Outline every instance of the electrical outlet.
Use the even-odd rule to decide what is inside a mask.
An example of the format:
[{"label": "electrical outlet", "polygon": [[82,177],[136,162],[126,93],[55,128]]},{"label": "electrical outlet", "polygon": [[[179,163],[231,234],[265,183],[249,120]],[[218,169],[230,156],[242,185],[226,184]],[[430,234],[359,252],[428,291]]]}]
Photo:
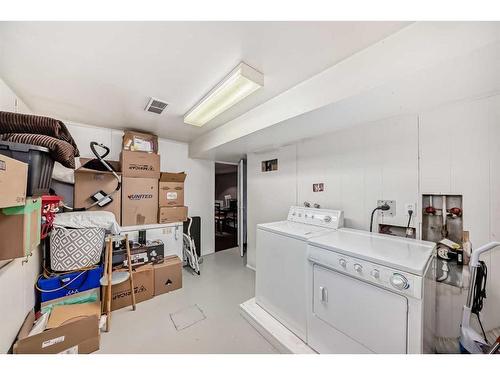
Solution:
[{"label": "electrical outlet", "polygon": [[413,213],[414,216],[416,213],[416,204],[414,203],[406,203],[405,206],[405,214],[406,214],[411,210]]},{"label": "electrical outlet", "polygon": [[390,207],[390,209],[386,211],[379,211],[379,214],[383,216],[387,216],[392,217],[396,215],[396,201],[394,200],[378,200],[377,203],[378,206],[385,205],[383,204],[388,204]]}]

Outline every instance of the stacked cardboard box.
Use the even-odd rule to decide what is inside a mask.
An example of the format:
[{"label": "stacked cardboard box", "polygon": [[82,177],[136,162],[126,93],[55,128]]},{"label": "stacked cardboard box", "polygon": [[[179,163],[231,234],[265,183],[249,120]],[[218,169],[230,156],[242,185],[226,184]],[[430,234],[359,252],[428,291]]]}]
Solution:
[{"label": "stacked cardboard box", "polygon": [[[101,191],[109,194],[115,190],[117,186],[117,182],[115,177],[110,171],[101,171],[80,167],[74,173],[75,178],[73,202],[73,207],[80,208],[88,207],[95,202],[92,197],[96,192]],[[121,224],[121,191],[118,191],[111,196],[112,201],[103,207],[96,205],[89,210],[99,210],[112,212],[115,216],[116,221]],[[113,167],[117,174],[121,177],[121,171],[119,161],[105,161]],[[92,159],[80,158],[82,166]]]},{"label": "stacked cardboard box", "polygon": [[158,143],[155,135],[126,131],[123,137],[123,145],[121,154],[122,182],[122,226],[128,226],[152,224],[157,223],[158,203],[158,182],[160,175],[160,157],[158,154]]},{"label": "stacked cardboard box", "polygon": [[34,248],[40,243],[41,217],[41,198],[26,197],[28,166],[27,164],[0,154],[0,260],[6,260],[28,256]]},{"label": "stacked cardboard box", "polygon": [[67,305],[55,305],[50,311],[43,314],[36,319],[35,313],[33,311],[28,314],[21,328],[16,341],[13,347],[13,354],[87,354],[95,351],[99,349],[100,339],[99,329],[100,307],[100,301]]},{"label": "stacked cardboard box", "polygon": [[[182,262],[178,256],[167,256],[162,263],[153,264],[149,263],[133,268],[134,289],[135,293],[136,303],[147,301],[155,296],[173,291],[182,288]],[[112,296],[111,309],[114,311],[132,305],[131,291],[129,282],[125,282],[112,287]]]},{"label": "stacked cardboard box", "polygon": [[187,220],[188,208],[184,204],[184,183],[187,175],[183,172],[179,173],[174,173],[162,172],[160,177],[159,186],[159,206],[158,219],[160,223],[183,222]]}]

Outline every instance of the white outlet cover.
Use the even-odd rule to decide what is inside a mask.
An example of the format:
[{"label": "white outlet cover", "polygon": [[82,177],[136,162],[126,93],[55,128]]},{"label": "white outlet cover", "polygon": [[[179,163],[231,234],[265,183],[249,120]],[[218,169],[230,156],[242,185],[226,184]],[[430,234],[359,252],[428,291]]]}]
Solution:
[{"label": "white outlet cover", "polygon": [[416,204],[414,203],[409,203],[405,204],[405,213],[408,213],[408,211],[412,210],[415,215],[416,211]]}]

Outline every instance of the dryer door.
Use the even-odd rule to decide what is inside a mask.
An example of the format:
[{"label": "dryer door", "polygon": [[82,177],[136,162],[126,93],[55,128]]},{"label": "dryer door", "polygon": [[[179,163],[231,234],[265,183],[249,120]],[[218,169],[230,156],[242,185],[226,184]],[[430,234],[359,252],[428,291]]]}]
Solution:
[{"label": "dryer door", "polygon": [[[313,313],[314,319],[321,319],[327,327],[331,327],[331,335],[321,334],[323,340],[332,340],[330,345],[323,343],[333,351],[340,347],[356,348],[356,342],[359,346],[359,350],[354,349],[355,352],[365,352],[364,348],[376,353],[407,353],[407,320],[408,302],[405,297],[351,277],[322,267],[315,264],[313,270]],[[310,332],[313,337],[315,332]]]}]

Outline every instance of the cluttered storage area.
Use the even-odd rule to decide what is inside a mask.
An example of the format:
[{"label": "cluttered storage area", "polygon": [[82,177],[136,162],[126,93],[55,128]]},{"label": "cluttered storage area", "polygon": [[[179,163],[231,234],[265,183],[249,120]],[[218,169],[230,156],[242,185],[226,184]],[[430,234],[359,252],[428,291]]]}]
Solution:
[{"label": "cluttered storage area", "polygon": [[[124,308],[135,310],[137,305],[156,296],[182,288],[182,269],[185,265],[195,274],[199,274],[199,250],[191,233],[191,220],[184,202],[184,184],[190,180],[184,171],[161,171],[157,136],[130,131],[124,131],[120,160],[109,160],[109,147],[96,140],[88,145],[94,154],[94,158],[78,158],[79,150],[67,126],[61,121],[45,117],[0,111],[0,267],[7,266],[15,257],[27,262],[39,259],[39,275],[31,287],[35,296],[35,307],[26,317],[10,349],[16,354],[90,353],[100,349],[100,332],[110,332],[112,325],[112,311]],[[40,257],[32,257],[35,252],[40,252]],[[153,231],[161,235],[148,236]]]}]

